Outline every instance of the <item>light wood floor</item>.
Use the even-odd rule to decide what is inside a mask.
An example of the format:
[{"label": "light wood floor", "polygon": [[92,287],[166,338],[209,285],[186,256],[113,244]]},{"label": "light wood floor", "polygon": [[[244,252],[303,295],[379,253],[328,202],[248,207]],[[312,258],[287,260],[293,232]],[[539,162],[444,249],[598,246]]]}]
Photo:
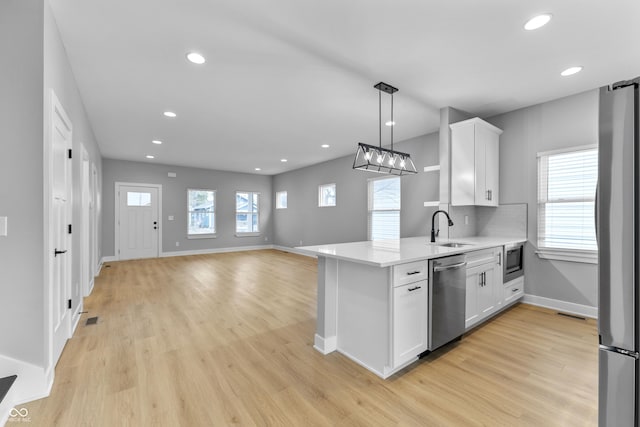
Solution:
[{"label": "light wood floor", "polygon": [[[32,426],[273,426],[348,425],[375,426],[597,426],[597,339],[595,322],[563,317],[554,312],[525,305],[516,306],[466,335],[461,342],[427,357],[385,381],[336,352],[324,357],[312,348],[315,325],[316,260],[273,250],[120,262],[103,268],[92,295],[85,300],[85,314],[73,338],[68,342],[58,366],[51,396],[27,405]],[[97,325],[85,326],[86,317],[99,316]]]}]

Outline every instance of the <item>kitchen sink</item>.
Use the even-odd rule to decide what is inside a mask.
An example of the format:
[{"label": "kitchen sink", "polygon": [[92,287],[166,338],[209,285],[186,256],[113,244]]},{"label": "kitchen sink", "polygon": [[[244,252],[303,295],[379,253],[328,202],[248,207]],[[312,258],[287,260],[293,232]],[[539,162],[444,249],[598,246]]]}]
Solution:
[{"label": "kitchen sink", "polygon": [[472,246],[473,245],[468,243],[454,242],[450,242],[446,243],[436,244],[438,246],[448,247],[455,248],[470,246]]}]

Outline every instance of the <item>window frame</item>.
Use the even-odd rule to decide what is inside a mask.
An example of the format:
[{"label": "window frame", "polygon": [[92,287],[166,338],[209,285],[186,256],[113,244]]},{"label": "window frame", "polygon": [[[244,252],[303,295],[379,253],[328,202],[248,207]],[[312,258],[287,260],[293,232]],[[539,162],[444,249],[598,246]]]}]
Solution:
[{"label": "window frame", "polygon": [[[187,188],[187,225],[186,223],[187,231],[187,239],[201,239],[216,238],[217,236],[217,190],[208,189],[200,188]],[[213,208],[212,212],[206,212],[211,214],[213,214],[213,225],[214,233],[191,233],[189,225],[192,212],[189,204],[191,191],[211,192],[213,195]]]},{"label": "window frame", "polygon": [[552,203],[556,204],[559,203],[574,202],[578,203],[585,202],[593,202],[595,206],[595,190],[592,197],[579,197],[549,201],[545,190],[542,186],[548,187],[548,179],[543,184],[543,158],[548,158],[552,156],[564,154],[575,153],[595,150],[597,155],[598,145],[584,145],[537,153],[537,205],[536,210],[537,216],[536,243],[537,249],[535,253],[540,259],[556,260],[594,264],[598,264],[598,250],[555,247],[543,246],[543,241],[544,237],[541,232],[544,228],[545,218],[543,214],[547,204]]},{"label": "window frame", "polygon": [[[235,233],[235,237],[252,237],[261,235],[260,228],[260,201],[261,195],[259,191],[251,191],[237,190],[234,194],[234,201],[235,209],[234,207],[235,215],[234,213]],[[252,231],[246,232],[238,231],[238,215],[240,214],[254,215],[258,217],[256,223],[257,227],[257,231]],[[237,202],[238,194],[245,193],[249,195],[249,199],[253,201],[253,195],[257,195],[256,211],[251,210],[247,211],[238,211]],[[250,206],[253,206],[253,203],[249,203]]]},{"label": "window frame", "polygon": [[[275,196],[275,208],[278,209],[287,209],[288,207],[288,194],[287,190],[282,190],[280,191],[276,191]],[[284,206],[281,206],[279,202],[280,201],[280,197],[278,196],[282,195],[283,193],[285,197],[285,201]]]},{"label": "window frame", "polygon": [[[336,183],[329,183],[325,184],[320,184],[318,187],[318,207],[324,208],[325,207],[336,207],[337,205],[337,187]],[[333,186],[334,198],[335,199],[333,204],[323,204],[323,197],[322,197],[324,188],[328,188]]]},{"label": "window frame", "polygon": [[[399,176],[386,176],[382,177],[378,177],[367,179],[367,215],[368,219],[367,230],[367,239],[370,241],[374,241],[372,238],[373,212],[398,212],[398,222],[397,239],[401,238],[401,229],[402,189],[401,180]],[[399,205],[398,209],[373,209],[373,186],[376,181],[387,180],[390,179],[395,179],[399,180],[399,192],[398,197],[399,201]]]}]

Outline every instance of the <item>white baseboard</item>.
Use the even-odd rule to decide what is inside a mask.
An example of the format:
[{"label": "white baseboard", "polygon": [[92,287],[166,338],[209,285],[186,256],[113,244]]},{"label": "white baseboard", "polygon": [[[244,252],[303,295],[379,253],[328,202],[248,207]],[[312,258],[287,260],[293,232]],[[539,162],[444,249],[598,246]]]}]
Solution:
[{"label": "white baseboard", "polygon": [[328,337],[326,338],[322,337],[315,333],[314,342],[314,348],[321,353],[325,355],[331,353],[337,349],[337,336]]},{"label": "white baseboard", "polygon": [[108,262],[113,262],[118,260],[116,256],[103,256],[100,264],[100,268],[102,268],[102,265]]},{"label": "white baseboard", "polygon": [[533,295],[525,294],[521,302],[533,305],[560,311],[561,312],[577,315],[590,318],[597,319],[598,313],[598,307],[595,307],[584,305],[553,299]]},{"label": "white baseboard", "polygon": [[277,245],[274,245],[273,248],[281,251],[288,252],[296,254],[314,258],[317,258],[317,256],[312,254],[305,251],[300,250],[296,248],[289,247]]},{"label": "white baseboard", "polygon": [[230,247],[224,248],[217,248],[197,250],[176,251],[168,252],[164,252],[160,254],[160,257],[170,257],[181,256],[200,255],[209,254],[224,253],[233,252],[250,251],[257,250],[274,249],[273,245],[259,245],[255,246]]},{"label": "white baseboard", "polygon": [[16,374],[18,377],[12,387],[12,407],[20,404],[47,397],[50,393],[53,382],[53,369],[45,370],[45,368],[5,356],[0,355],[0,377],[4,377]]}]

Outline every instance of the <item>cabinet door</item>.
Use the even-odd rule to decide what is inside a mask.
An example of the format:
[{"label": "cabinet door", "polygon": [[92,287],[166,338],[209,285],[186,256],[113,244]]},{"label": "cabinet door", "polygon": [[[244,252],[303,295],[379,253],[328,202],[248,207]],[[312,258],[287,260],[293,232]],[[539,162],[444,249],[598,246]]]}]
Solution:
[{"label": "cabinet door", "polygon": [[484,126],[477,124],[475,128],[475,204],[483,206],[498,206],[499,172],[499,136],[493,131]]},{"label": "cabinet door", "polygon": [[478,308],[478,291],[480,287],[481,274],[482,268],[480,266],[467,269],[466,295],[465,312],[465,327],[467,328],[476,323],[480,318]]},{"label": "cabinet door", "polygon": [[470,122],[452,127],[451,136],[451,205],[456,206],[475,205],[475,159],[474,136],[474,124]]},{"label": "cabinet door", "polygon": [[478,310],[481,317],[489,314],[494,311],[496,305],[495,284],[494,265],[485,265],[480,275],[480,286],[478,292]]},{"label": "cabinet door", "polygon": [[427,307],[428,291],[427,287],[428,281],[425,280],[394,288],[393,289],[393,363],[394,368],[399,366],[406,362],[411,360],[427,349]]}]

